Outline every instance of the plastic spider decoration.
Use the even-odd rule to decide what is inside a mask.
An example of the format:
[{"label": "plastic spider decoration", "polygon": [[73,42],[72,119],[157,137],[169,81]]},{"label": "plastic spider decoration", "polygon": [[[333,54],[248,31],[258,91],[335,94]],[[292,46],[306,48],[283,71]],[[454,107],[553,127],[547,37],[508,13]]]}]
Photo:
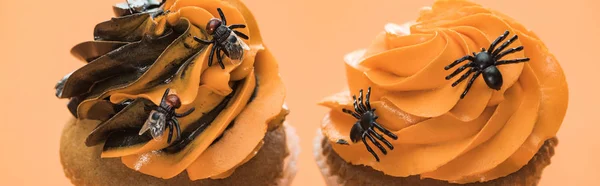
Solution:
[{"label": "plastic spider decoration", "polygon": [[457,60],[445,67],[446,71],[461,63],[464,61],[469,60],[469,62],[457,69],[445,78],[447,81],[468,68],[471,68],[456,81],[451,85],[454,87],[466,79],[469,75],[474,74],[469,81],[465,90],[461,95],[461,99],[465,97],[474,82],[479,75],[483,74],[484,80],[488,87],[499,91],[502,86],[503,81],[501,72],[498,70],[497,66],[502,65],[525,62],[531,60],[528,58],[522,58],[501,60],[504,56],[524,50],[524,46],[520,46],[503,51],[506,47],[519,38],[515,35],[509,39],[496,49],[494,48],[507,37],[510,31],[506,31],[489,46],[489,49],[482,48],[481,52],[477,53],[473,52],[473,55],[467,55]]},{"label": "plastic spider decoration", "polygon": [[240,38],[247,40],[250,38],[247,35],[239,31],[234,30],[240,28],[246,28],[246,25],[242,24],[235,24],[227,26],[226,18],[224,14],[220,8],[217,8],[221,19],[213,18],[207,23],[206,28],[207,33],[212,36],[212,40],[205,40],[197,37],[193,37],[196,41],[207,45],[209,44],[213,44],[209,55],[208,61],[208,65],[212,67],[213,60],[213,56],[217,53],[217,60],[222,69],[226,69],[223,62],[223,55],[221,55],[221,52],[228,57],[235,63],[241,63],[244,54],[244,50],[249,50],[249,48]]},{"label": "plastic spider decoration", "polygon": [[169,133],[167,141],[170,145],[172,139],[173,133],[174,128],[177,133],[177,137],[176,141],[179,141],[181,138],[181,131],[179,123],[177,118],[185,117],[193,112],[196,108],[192,108],[185,112],[180,114],[176,113],[175,110],[181,107],[181,103],[180,99],[177,95],[173,94],[169,95],[170,88],[167,88],[162,98],[160,105],[156,109],[152,110],[148,118],[143,126],[139,132],[139,136],[143,134],[150,129],[151,136],[155,139],[160,138],[168,126],[169,130]]},{"label": "plastic spider decoration", "polygon": [[394,149],[393,145],[382,136],[373,129],[376,128],[383,133],[393,139],[397,141],[398,137],[390,131],[386,129],[375,121],[379,118],[375,113],[375,109],[371,108],[370,99],[371,87],[369,87],[363,104],[363,89],[360,90],[359,98],[357,99],[356,95],[353,96],[354,102],[354,111],[343,109],[342,111],[346,113],[351,115],[358,120],[353,126],[350,132],[350,136],[351,140],[355,143],[361,140],[364,144],[366,148],[375,158],[379,162],[380,160],[378,156],[368,144],[366,139],[369,139],[373,144],[379,148],[384,155],[386,155],[387,151],[375,138],[383,142],[390,150]]}]

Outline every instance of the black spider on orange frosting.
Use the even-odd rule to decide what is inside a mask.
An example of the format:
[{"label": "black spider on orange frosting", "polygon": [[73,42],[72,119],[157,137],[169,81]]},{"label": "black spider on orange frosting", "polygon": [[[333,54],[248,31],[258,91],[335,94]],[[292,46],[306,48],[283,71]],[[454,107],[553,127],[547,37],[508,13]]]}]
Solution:
[{"label": "black spider on orange frosting", "polygon": [[217,8],[220,18],[213,18],[207,23],[206,28],[207,33],[212,36],[212,40],[207,40],[196,37],[193,38],[198,42],[205,44],[213,44],[208,58],[208,65],[212,66],[213,61],[213,57],[216,53],[217,57],[217,61],[222,69],[226,69],[223,62],[223,55],[228,56],[231,60],[241,62],[244,54],[244,50],[248,50],[249,47],[240,39],[248,40],[249,36],[235,29],[246,28],[246,25],[242,24],[237,24],[227,25],[227,21],[225,16],[221,8]]},{"label": "black spider on orange frosting", "polygon": [[461,95],[461,99],[465,97],[477,77],[482,74],[486,84],[490,88],[498,90],[502,87],[503,82],[502,75],[496,66],[508,64],[519,63],[529,61],[529,58],[521,58],[500,60],[506,55],[524,50],[524,46],[520,46],[503,51],[506,47],[518,39],[518,35],[515,35],[502,44],[499,48],[495,49],[496,45],[503,41],[508,35],[510,31],[506,31],[489,46],[489,49],[482,48],[481,52],[477,53],[473,52],[473,55],[467,55],[457,60],[445,67],[446,71],[461,63],[467,60],[471,61],[462,66],[446,77],[445,79],[448,80],[470,67],[471,68],[456,81],[452,85],[453,88],[473,73],[475,73],[469,81],[464,91]]},{"label": "black spider on orange frosting", "polygon": [[164,131],[168,128],[169,132],[167,141],[170,145],[173,134],[173,130],[175,129],[177,133],[177,137],[176,141],[179,141],[181,138],[181,131],[178,119],[189,115],[196,109],[192,108],[187,111],[183,113],[176,113],[175,110],[181,108],[181,101],[179,97],[175,94],[169,94],[171,88],[167,88],[164,93],[160,103],[155,109],[151,111],[148,118],[140,130],[139,135],[143,134],[149,130],[153,138],[157,139],[161,137]]},{"label": "black spider on orange frosting", "polygon": [[[390,131],[386,129],[375,121],[379,118],[375,113],[375,109],[371,108],[370,99],[371,87],[369,87],[366,96],[363,103],[363,89],[360,90],[359,98],[357,99],[356,95],[353,96],[354,102],[354,111],[343,109],[343,113],[344,112],[351,115],[358,120],[353,126],[350,132],[350,139],[355,143],[361,139],[367,149],[375,158],[379,162],[380,160],[378,156],[368,144],[366,140],[368,138],[373,144],[379,148],[384,155],[387,155],[387,150],[377,141],[374,139],[376,138],[384,143],[388,146],[390,150],[394,149],[393,145],[388,141],[381,135],[375,132],[374,128],[376,128],[389,137],[395,140],[399,138]],[[345,142],[341,142],[342,145]]]}]

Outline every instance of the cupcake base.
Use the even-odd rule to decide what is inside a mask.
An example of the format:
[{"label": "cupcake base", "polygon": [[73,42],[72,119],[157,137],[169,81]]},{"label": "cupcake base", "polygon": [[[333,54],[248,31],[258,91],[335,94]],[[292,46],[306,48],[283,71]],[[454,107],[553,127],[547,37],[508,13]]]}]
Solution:
[{"label": "cupcake base", "polygon": [[366,166],[358,165],[352,165],[344,161],[332,148],[328,142],[319,131],[314,144],[314,155],[323,175],[327,185],[332,186],[340,185],[347,186],[372,185],[383,185],[438,186],[487,186],[491,185],[496,186],[530,186],[537,185],[541,177],[542,171],[546,166],[550,164],[550,160],[554,153],[554,148],[558,142],[556,137],[546,140],[544,144],[530,161],[518,171],[504,177],[484,182],[480,182],[465,184],[455,184],[440,180],[428,179],[421,179],[418,175],[406,177],[395,177],[386,175],[382,172],[378,171]]},{"label": "cupcake base", "polygon": [[100,158],[100,154],[102,149],[102,145],[91,147],[85,146],[84,142],[86,137],[93,129],[95,125],[81,120],[77,125],[74,119],[66,124],[61,138],[60,151],[61,162],[66,176],[75,185],[98,186],[137,185],[147,185],[160,186],[175,185],[182,186],[201,185],[205,186],[218,185],[289,185],[296,173],[296,168],[295,164],[297,159],[299,150],[298,139],[293,128],[285,124],[278,128],[267,132],[264,138],[264,145],[251,160],[238,167],[232,175],[223,179],[207,179],[191,181],[185,171],[173,178],[169,179],[162,179],[147,175],[130,169],[121,163],[120,158]]}]

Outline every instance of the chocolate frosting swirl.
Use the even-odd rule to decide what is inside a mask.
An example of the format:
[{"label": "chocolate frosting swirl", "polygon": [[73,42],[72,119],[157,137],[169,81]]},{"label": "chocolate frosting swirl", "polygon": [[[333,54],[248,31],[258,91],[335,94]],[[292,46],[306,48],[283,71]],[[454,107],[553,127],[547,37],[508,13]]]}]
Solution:
[{"label": "chocolate frosting swirl", "polygon": [[[98,120],[99,124],[85,142],[88,146],[103,145],[102,157],[107,158],[121,157],[125,165],[142,173],[166,179],[174,177],[186,169],[191,180],[228,177],[237,167],[250,159],[261,146],[263,138],[272,120],[282,121],[287,112],[283,105],[285,91],[279,76],[277,63],[269,51],[264,47],[257,24],[248,9],[239,0],[167,0],[163,5],[153,1],[137,1],[131,5],[119,4],[113,7],[117,17],[97,25],[94,31],[94,40],[75,45],[71,53],[87,64],[64,77],[56,86],[56,97],[70,99],[69,110],[80,120]],[[209,67],[207,62],[210,46],[195,41],[193,37],[210,38],[205,29],[206,24],[211,18],[218,17],[217,8],[223,9],[229,24],[243,24],[248,27],[238,30],[251,37],[245,42],[251,50],[245,52],[242,62],[233,64],[225,57],[225,69],[215,65]],[[171,144],[167,144],[167,132],[160,138],[153,139],[147,134],[139,136],[138,132],[153,109],[160,104],[162,96],[167,87],[181,99],[182,106],[177,110],[178,114],[195,107],[194,113],[179,119],[182,130],[182,140]]]}]

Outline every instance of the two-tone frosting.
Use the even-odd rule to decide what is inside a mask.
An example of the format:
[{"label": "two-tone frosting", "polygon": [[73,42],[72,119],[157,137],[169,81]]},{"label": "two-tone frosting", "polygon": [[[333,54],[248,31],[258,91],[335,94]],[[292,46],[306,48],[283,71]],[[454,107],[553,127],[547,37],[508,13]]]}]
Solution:
[{"label": "two-tone frosting", "polygon": [[[414,175],[457,183],[482,182],[505,176],[518,170],[527,164],[546,140],[555,136],[566,112],[568,101],[567,84],[561,67],[539,37],[512,18],[474,3],[462,0],[437,0],[432,7],[423,9],[417,20],[403,25],[387,24],[384,31],[378,35],[369,47],[349,54],[345,56],[348,90],[326,98],[321,104],[332,109],[322,121],[322,131],[336,152],[346,161],[352,164],[369,166],[388,175],[399,177]],[[459,99],[467,83],[462,83],[455,87],[451,85],[460,75],[448,80],[444,78],[461,65],[445,71],[445,66],[466,55],[481,51],[507,30],[520,38],[508,47],[524,46],[524,50],[506,56],[507,59],[529,57],[530,62],[498,66],[504,81],[503,87],[497,91],[489,88],[482,78],[477,78],[465,99]],[[372,86],[371,104],[379,117],[378,122],[398,136],[397,140],[387,139],[396,147],[385,155],[380,155],[381,161],[377,162],[362,143],[338,144],[339,140],[350,142],[349,133],[356,119],[342,112],[343,108],[353,110],[352,95]]]},{"label": "two-tone frosting", "polygon": [[[166,0],[163,5],[151,0],[115,6],[117,17],[97,25],[94,31],[94,40],[82,43],[73,48],[72,54],[87,64],[63,78],[57,85],[57,97],[70,98],[69,109],[78,119],[100,120],[99,124],[85,142],[88,146],[103,145],[102,158],[120,158],[127,167],[152,176],[169,179],[186,170],[191,180],[228,177],[240,165],[252,158],[261,147],[263,138],[267,131],[279,125],[287,113],[284,103],[285,91],[279,75],[277,62],[263,43],[256,21],[244,4],[237,0]],[[247,27],[238,30],[250,37],[244,42],[250,47],[240,64],[232,63],[225,57],[225,69],[217,65],[207,66],[211,46],[194,41],[194,37],[210,38],[205,29],[207,22],[213,18],[219,18],[218,7],[226,14],[228,24],[243,24]],[[181,99],[182,106],[176,112],[180,113],[195,108],[191,114],[179,119],[182,133],[180,141],[168,145],[167,138],[168,132],[164,132],[161,139],[137,134],[153,108],[160,104],[162,95],[168,88]]]}]

